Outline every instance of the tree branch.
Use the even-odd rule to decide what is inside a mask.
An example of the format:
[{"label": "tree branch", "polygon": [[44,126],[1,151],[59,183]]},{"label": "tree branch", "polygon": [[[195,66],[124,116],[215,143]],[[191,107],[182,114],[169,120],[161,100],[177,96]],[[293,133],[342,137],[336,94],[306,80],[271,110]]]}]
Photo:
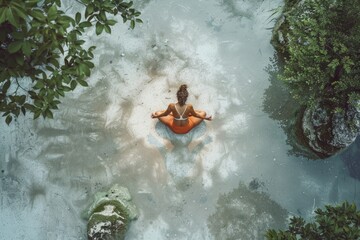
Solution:
[{"label": "tree branch", "polygon": [[16,94],[18,89],[19,89],[19,87],[26,92],[28,91],[24,89],[20,84],[17,78],[15,78],[17,85],[18,85],[14,93]]}]

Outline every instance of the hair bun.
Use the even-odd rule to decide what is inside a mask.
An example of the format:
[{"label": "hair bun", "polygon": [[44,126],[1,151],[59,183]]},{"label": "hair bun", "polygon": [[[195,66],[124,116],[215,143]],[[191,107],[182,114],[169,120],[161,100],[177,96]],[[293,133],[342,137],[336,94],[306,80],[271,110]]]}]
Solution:
[{"label": "hair bun", "polygon": [[183,90],[181,91],[187,90],[187,86],[188,85],[184,84],[180,86],[179,90]]}]

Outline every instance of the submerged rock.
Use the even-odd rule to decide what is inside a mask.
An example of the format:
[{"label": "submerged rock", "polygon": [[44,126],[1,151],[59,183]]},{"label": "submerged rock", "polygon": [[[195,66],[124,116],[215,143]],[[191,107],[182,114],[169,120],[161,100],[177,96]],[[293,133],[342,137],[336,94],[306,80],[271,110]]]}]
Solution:
[{"label": "submerged rock", "polygon": [[339,112],[334,112],[323,104],[318,103],[314,108],[307,108],[303,114],[302,123],[302,130],[309,146],[318,156],[323,158],[330,156],[347,147],[352,143],[353,143],[360,132],[360,112],[356,107],[350,106],[346,110]]},{"label": "submerged rock", "polygon": [[138,214],[136,207],[131,201],[131,197],[127,188],[115,184],[108,192],[100,192],[95,195],[94,201],[87,211],[88,223],[87,231],[89,240],[112,239],[120,240],[125,238],[125,235],[130,221],[137,218]]}]

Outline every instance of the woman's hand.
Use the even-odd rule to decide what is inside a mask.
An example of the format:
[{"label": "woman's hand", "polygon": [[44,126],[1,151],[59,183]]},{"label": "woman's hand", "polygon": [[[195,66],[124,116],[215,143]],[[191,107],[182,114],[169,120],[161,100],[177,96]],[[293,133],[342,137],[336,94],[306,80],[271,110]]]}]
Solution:
[{"label": "woman's hand", "polygon": [[212,120],[212,116],[208,116],[210,117],[206,117],[203,119],[210,121]]},{"label": "woman's hand", "polygon": [[151,118],[157,118],[157,115],[154,113],[152,113],[151,116]]}]

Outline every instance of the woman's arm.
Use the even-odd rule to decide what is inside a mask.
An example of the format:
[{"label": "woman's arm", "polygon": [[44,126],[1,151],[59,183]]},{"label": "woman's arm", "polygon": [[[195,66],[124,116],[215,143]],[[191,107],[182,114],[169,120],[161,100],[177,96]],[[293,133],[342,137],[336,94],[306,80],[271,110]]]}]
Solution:
[{"label": "woman's arm", "polygon": [[207,116],[209,117],[199,115],[194,109],[192,105],[189,106],[190,111],[189,113],[193,116],[199,118],[210,121],[212,120],[212,116]]},{"label": "woman's arm", "polygon": [[151,117],[153,118],[157,118],[169,115],[170,114],[172,110],[171,109],[171,104],[169,104],[167,110],[160,114],[152,113]]}]

